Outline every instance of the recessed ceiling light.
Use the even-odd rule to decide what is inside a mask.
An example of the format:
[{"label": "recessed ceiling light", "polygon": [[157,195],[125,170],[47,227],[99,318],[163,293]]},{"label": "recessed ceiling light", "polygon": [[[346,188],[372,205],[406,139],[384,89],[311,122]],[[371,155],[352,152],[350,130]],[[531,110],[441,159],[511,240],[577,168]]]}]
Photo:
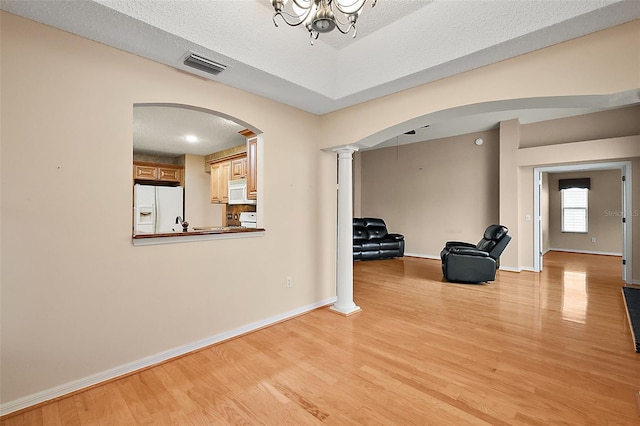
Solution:
[{"label": "recessed ceiling light", "polygon": [[194,135],[186,135],[185,138],[186,141],[190,143],[193,143],[198,142],[198,137]]}]

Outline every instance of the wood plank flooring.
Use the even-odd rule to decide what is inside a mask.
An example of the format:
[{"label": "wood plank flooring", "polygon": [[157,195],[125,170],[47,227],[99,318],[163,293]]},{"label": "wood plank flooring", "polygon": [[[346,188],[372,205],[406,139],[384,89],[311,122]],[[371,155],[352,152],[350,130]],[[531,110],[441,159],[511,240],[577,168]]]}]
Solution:
[{"label": "wood plank flooring", "polygon": [[640,385],[640,355],[634,352],[621,292],[620,257],[551,252],[545,256],[542,274],[499,272],[497,280],[487,286],[443,283],[439,260],[408,258],[354,263],[354,296],[362,312],[345,318],[325,308],[192,354],[130,376],[5,419],[1,425],[134,425],[138,424],[231,425],[243,424],[292,425],[563,425],[640,425],[636,400]]}]

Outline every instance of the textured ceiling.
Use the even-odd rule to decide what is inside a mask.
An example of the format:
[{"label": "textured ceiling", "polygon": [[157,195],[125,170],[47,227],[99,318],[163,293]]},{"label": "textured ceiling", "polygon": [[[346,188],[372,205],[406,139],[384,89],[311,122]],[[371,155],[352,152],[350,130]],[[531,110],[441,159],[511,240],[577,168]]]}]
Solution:
[{"label": "textured ceiling", "polygon": [[[317,114],[322,114],[496,62],[629,21],[640,18],[640,0],[379,0],[373,9],[369,0],[358,21],[357,39],[336,32],[324,34],[311,47],[307,31],[301,27],[290,27],[278,21],[279,27],[275,27],[272,20],[273,11],[269,0],[143,0],[45,0],[2,0],[0,6],[3,10],[56,27],[153,60]],[[188,52],[195,52],[229,67],[215,77],[182,65],[182,60]]]},{"label": "textured ceiling", "polygon": [[[153,155],[177,156],[183,154],[206,155],[246,143],[245,137],[239,134],[244,127],[228,119],[195,109],[178,106],[154,105],[135,105],[133,111],[133,140],[135,152]],[[186,136],[193,136],[198,139],[190,142]]]}]

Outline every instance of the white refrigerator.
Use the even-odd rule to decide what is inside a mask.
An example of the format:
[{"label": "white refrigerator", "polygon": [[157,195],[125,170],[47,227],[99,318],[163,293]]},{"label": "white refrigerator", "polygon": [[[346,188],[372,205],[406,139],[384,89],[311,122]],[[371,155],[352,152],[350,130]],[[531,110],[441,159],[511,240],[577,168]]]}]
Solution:
[{"label": "white refrigerator", "polygon": [[134,184],[134,234],[151,233],[169,233],[178,231],[182,233],[182,227],[180,223],[176,224],[176,219],[178,216],[183,217],[183,187],[169,187]]}]

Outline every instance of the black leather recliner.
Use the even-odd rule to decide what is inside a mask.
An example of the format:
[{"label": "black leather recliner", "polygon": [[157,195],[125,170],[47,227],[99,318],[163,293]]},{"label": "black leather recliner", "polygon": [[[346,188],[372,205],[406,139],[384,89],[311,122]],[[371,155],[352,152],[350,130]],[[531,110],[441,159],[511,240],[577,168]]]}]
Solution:
[{"label": "black leather recliner", "polygon": [[490,225],[485,231],[483,238],[476,244],[454,241],[448,241],[440,254],[442,265],[443,275],[447,281],[457,282],[476,283],[486,282],[495,280],[496,271],[499,265],[499,257],[511,239],[505,226],[499,225]]},{"label": "black leather recliner", "polygon": [[389,258],[400,257],[404,256],[404,236],[400,234],[389,234],[385,223],[383,219],[375,218],[353,218],[353,260],[360,260],[387,259]]}]

